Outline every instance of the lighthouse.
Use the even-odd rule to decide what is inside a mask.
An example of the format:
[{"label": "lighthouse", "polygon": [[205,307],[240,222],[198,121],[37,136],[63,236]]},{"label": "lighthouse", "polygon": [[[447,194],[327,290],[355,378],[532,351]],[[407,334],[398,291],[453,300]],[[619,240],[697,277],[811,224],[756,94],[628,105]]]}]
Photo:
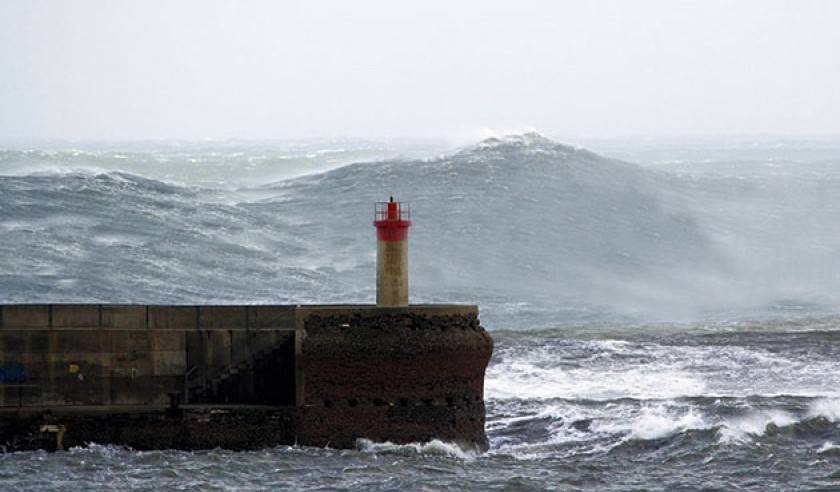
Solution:
[{"label": "lighthouse", "polygon": [[389,202],[376,202],[375,207],[375,214],[373,223],[377,230],[377,306],[384,307],[391,307],[408,306],[408,257],[407,253],[408,239],[408,229],[411,225],[410,216],[410,209],[408,204],[395,201],[391,196]]}]

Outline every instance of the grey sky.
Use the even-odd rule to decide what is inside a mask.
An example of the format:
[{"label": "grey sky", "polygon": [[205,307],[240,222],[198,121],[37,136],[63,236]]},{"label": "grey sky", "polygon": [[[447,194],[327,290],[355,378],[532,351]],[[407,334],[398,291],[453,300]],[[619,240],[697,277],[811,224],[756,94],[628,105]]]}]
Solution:
[{"label": "grey sky", "polygon": [[547,134],[585,136],[752,134],[840,134],[840,1],[510,1],[235,1],[0,1],[0,136],[85,139],[238,137],[269,138],[356,136],[470,137],[487,128],[503,130],[537,129]]}]

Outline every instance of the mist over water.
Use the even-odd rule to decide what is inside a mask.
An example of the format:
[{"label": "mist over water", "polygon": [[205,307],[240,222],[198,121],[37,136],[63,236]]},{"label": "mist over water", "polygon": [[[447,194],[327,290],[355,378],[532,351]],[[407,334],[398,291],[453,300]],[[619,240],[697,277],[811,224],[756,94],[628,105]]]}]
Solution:
[{"label": "mist over water", "polygon": [[699,488],[764,490],[837,489],[840,436],[840,332],[836,316],[840,302],[840,223],[840,144],[807,141],[717,142],[660,145],[595,142],[602,154],[528,133],[495,138],[453,150],[437,144],[351,141],[256,143],[220,141],[0,150],[0,302],[275,303],[373,302],[375,251],[371,204],[392,195],[411,204],[410,264],[412,302],[467,302],[480,304],[482,321],[497,342],[485,385],[491,451],[479,456],[442,441],[400,446],[361,440],[357,451],[283,447],[257,452],[142,452],[100,445],[57,454],[27,453],[0,455],[0,488],[35,490],[117,486],[121,488],[247,489],[306,488],[521,490],[595,488],[602,490]]},{"label": "mist over water", "polygon": [[1,229],[7,240],[0,245],[1,299],[7,302],[370,302],[374,297],[371,203],[393,194],[414,207],[410,262],[413,302],[444,301],[479,302],[489,327],[543,327],[567,321],[724,319],[774,315],[780,312],[833,312],[840,304],[840,274],[834,267],[840,246],[840,175],[833,166],[840,154],[822,153],[817,161],[772,160],[773,148],[763,150],[768,157],[730,163],[702,162],[702,149],[694,150],[700,163],[688,165],[682,155],[677,164],[639,166],[557,143],[533,133],[491,139],[442,155],[432,146],[421,159],[419,146],[351,141],[248,145],[238,142],[171,144],[159,150],[140,148],[96,150],[8,150],[0,152]]}]

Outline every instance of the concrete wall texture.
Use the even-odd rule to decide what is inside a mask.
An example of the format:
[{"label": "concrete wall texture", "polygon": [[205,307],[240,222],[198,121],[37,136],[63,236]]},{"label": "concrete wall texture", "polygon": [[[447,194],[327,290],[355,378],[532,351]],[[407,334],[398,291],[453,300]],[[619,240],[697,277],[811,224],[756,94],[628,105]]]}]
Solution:
[{"label": "concrete wall texture", "polygon": [[[37,434],[38,424],[65,420],[68,442],[106,441],[143,448],[174,447],[193,449],[216,446],[242,448],[266,445],[264,437],[246,446],[240,431],[200,426],[207,406],[237,406],[215,417],[259,429],[258,416],[264,416],[266,428],[275,428],[270,441],[351,447],[357,438],[406,442],[443,438],[485,447],[483,389],[484,372],[492,350],[492,340],[479,325],[476,306],[418,306],[385,308],[370,306],[146,306],[124,305],[0,305],[0,437],[8,448],[35,446],[45,438]],[[170,394],[179,394],[182,411],[172,411]],[[131,433],[123,428],[131,420]]]},{"label": "concrete wall texture", "polygon": [[377,306],[408,306],[408,240],[388,241],[378,240],[377,245],[377,291]]},{"label": "concrete wall texture", "polygon": [[0,368],[18,368],[15,378],[0,376],[0,406],[121,405],[163,405],[169,402],[169,392],[184,392],[186,385],[198,386],[265,349],[272,347],[294,334],[294,307],[232,306],[183,307],[167,306],[32,305],[28,306],[3,306],[0,310]]}]

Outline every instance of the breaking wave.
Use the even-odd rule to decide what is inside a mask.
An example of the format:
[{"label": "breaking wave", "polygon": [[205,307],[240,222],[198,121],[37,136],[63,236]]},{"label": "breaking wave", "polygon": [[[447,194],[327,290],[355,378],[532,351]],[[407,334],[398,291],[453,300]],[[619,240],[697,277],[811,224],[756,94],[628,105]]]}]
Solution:
[{"label": "breaking wave", "polygon": [[[804,174],[796,180],[715,178],[669,173],[609,159],[578,148],[561,145],[534,133],[489,139],[443,157],[427,159],[390,159],[384,150],[376,162],[312,165],[321,172],[271,182],[282,167],[274,157],[262,159],[265,149],[171,149],[163,153],[108,151],[0,151],[0,229],[8,240],[0,244],[1,301],[6,302],[370,302],[373,298],[373,253],[369,203],[393,194],[414,204],[411,269],[414,301],[479,302],[489,326],[520,327],[552,326],[559,322],[718,318],[834,312],[839,303],[840,281],[832,272],[840,237],[834,211],[840,208],[840,178]],[[343,158],[375,155],[361,147]],[[248,165],[268,159],[274,171]],[[325,155],[306,148],[303,155]]]},{"label": "breaking wave", "polygon": [[471,449],[465,449],[457,444],[434,439],[428,442],[421,443],[396,444],[389,442],[376,442],[366,439],[358,439],[356,448],[362,452],[380,454],[407,455],[434,455],[445,456],[465,460],[470,460],[476,458],[480,453]]},{"label": "breaking wave", "polygon": [[491,452],[520,460],[563,459],[579,460],[590,457],[645,455],[663,450],[664,456],[687,454],[729,456],[738,461],[772,448],[779,455],[811,453],[828,441],[835,443],[840,436],[840,375],[835,368],[840,352],[840,331],[785,330],[768,323],[763,330],[746,330],[736,326],[666,329],[656,325],[612,328],[498,332],[495,337],[496,347],[484,387],[489,404],[488,430],[492,441]]},{"label": "breaking wave", "polygon": [[808,414],[811,417],[821,417],[834,422],[840,422],[840,398],[819,398],[810,404]]}]

